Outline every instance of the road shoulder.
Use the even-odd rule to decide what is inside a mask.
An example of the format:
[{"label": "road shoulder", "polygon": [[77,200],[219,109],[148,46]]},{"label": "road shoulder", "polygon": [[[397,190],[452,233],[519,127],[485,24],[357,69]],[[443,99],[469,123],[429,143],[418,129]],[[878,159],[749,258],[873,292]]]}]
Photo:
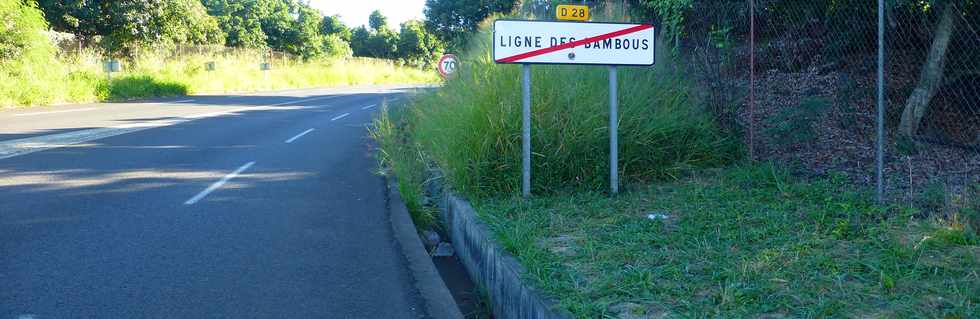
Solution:
[{"label": "road shoulder", "polygon": [[432,319],[461,319],[463,316],[419,238],[417,230],[399,193],[395,181],[386,178],[387,183],[388,207],[393,235],[407,262],[409,270],[413,278],[413,283],[424,301],[427,312]]}]

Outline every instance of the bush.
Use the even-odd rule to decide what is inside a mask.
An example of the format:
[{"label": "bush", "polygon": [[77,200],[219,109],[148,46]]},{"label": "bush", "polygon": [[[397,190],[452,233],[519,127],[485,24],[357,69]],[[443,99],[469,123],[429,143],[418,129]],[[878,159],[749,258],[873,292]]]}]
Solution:
[{"label": "bush", "polygon": [[18,61],[27,60],[48,59],[53,57],[53,46],[42,32],[47,29],[47,25],[40,11],[33,5],[29,6],[18,0],[0,0],[0,25],[0,63],[7,64]]},{"label": "bush", "polygon": [[151,76],[144,75],[140,76],[128,76],[113,80],[109,86],[109,96],[113,99],[127,99],[145,97],[154,97],[187,95],[188,91],[187,85],[181,83],[170,81],[161,81]]},{"label": "bush", "polygon": [[[500,193],[515,193],[520,189],[521,169],[521,100],[520,65],[495,65],[490,56],[488,32],[484,32],[475,40],[476,46],[462,63],[457,76],[438,91],[420,96],[413,101],[407,121],[410,137],[444,170],[451,184],[459,190],[476,197]],[[677,176],[683,169],[724,164],[740,157],[740,149],[734,138],[723,135],[705,112],[700,109],[685,77],[661,65],[653,68],[622,68],[620,75],[620,169],[622,180],[628,182]],[[532,74],[532,184],[534,192],[548,192],[571,188],[591,190],[608,189],[608,76],[605,68],[582,66],[534,66]]]}]

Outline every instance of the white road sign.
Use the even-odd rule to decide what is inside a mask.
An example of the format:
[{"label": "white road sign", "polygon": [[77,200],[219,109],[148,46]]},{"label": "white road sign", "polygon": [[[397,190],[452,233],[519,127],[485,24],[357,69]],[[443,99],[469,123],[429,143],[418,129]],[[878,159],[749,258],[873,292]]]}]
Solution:
[{"label": "white road sign", "polygon": [[494,24],[493,47],[494,60],[498,63],[623,65],[648,66],[655,63],[655,29],[652,25],[640,24],[537,21],[510,20],[497,20]]}]

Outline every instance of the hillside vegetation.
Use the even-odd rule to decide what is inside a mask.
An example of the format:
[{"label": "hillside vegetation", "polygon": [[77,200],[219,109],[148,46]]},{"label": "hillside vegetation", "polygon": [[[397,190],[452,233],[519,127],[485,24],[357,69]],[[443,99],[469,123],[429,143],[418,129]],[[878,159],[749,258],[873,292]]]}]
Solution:
[{"label": "hillside vegetation", "polygon": [[[320,33],[321,21],[329,20],[296,4],[277,9],[299,11],[297,20],[284,20],[287,26],[299,30],[306,26],[317,37],[309,39],[288,31],[295,39],[272,38],[259,27],[249,36],[239,32],[227,34],[197,0],[161,1],[158,13],[147,17],[147,26],[126,31],[136,26],[124,23],[102,25],[103,21],[64,20],[64,16],[51,16],[58,13],[82,18],[100,14],[109,9],[91,4],[76,8],[62,7],[46,2],[40,7],[32,1],[0,0],[0,35],[0,107],[40,105],[56,103],[84,102],[165,96],[327,86],[373,84],[436,83],[440,80],[435,72],[421,70],[434,52],[409,54],[403,59],[392,56],[388,59],[352,57],[349,44],[338,35],[325,36]],[[102,65],[109,59],[121,60],[122,72],[113,73],[111,80]],[[110,9],[138,12],[140,8],[126,7],[124,2],[113,2]],[[420,41],[427,41],[425,35],[421,40],[399,42],[407,53]],[[291,43],[320,43],[312,47],[294,47]],[[264,72],[259,68],[261,63],[270,63],[271,70]],[[424,33],[415,22],[406,29]],[[213,63],[215,70],[207,70],[207,63]],[[343,29],[342,25],[331,25],[335,29]],[[227,49],[222,44],[239,46]],[[50,28],[71,33],[52,32]],[[270,51],[272,47],[286,52]],[[259,41],[247,42],[242,37]],[[303,17],[317,21],[302,21]]]}]

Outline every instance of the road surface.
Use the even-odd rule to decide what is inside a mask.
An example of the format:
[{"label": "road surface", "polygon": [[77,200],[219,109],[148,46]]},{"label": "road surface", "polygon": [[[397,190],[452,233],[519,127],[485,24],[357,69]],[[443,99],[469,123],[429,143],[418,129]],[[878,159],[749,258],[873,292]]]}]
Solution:
[{"label": "road surface", "polygon": [[335,90],[300,90],[232,96],[195,96],[134,103],[104,103],[0,111],[0,318],[417,318],[426,316],[401,254],[390,233],[383,179],[375,174],[377,169],[365,127],[383,99],[401,99],[407,91],[381,87]]}]

